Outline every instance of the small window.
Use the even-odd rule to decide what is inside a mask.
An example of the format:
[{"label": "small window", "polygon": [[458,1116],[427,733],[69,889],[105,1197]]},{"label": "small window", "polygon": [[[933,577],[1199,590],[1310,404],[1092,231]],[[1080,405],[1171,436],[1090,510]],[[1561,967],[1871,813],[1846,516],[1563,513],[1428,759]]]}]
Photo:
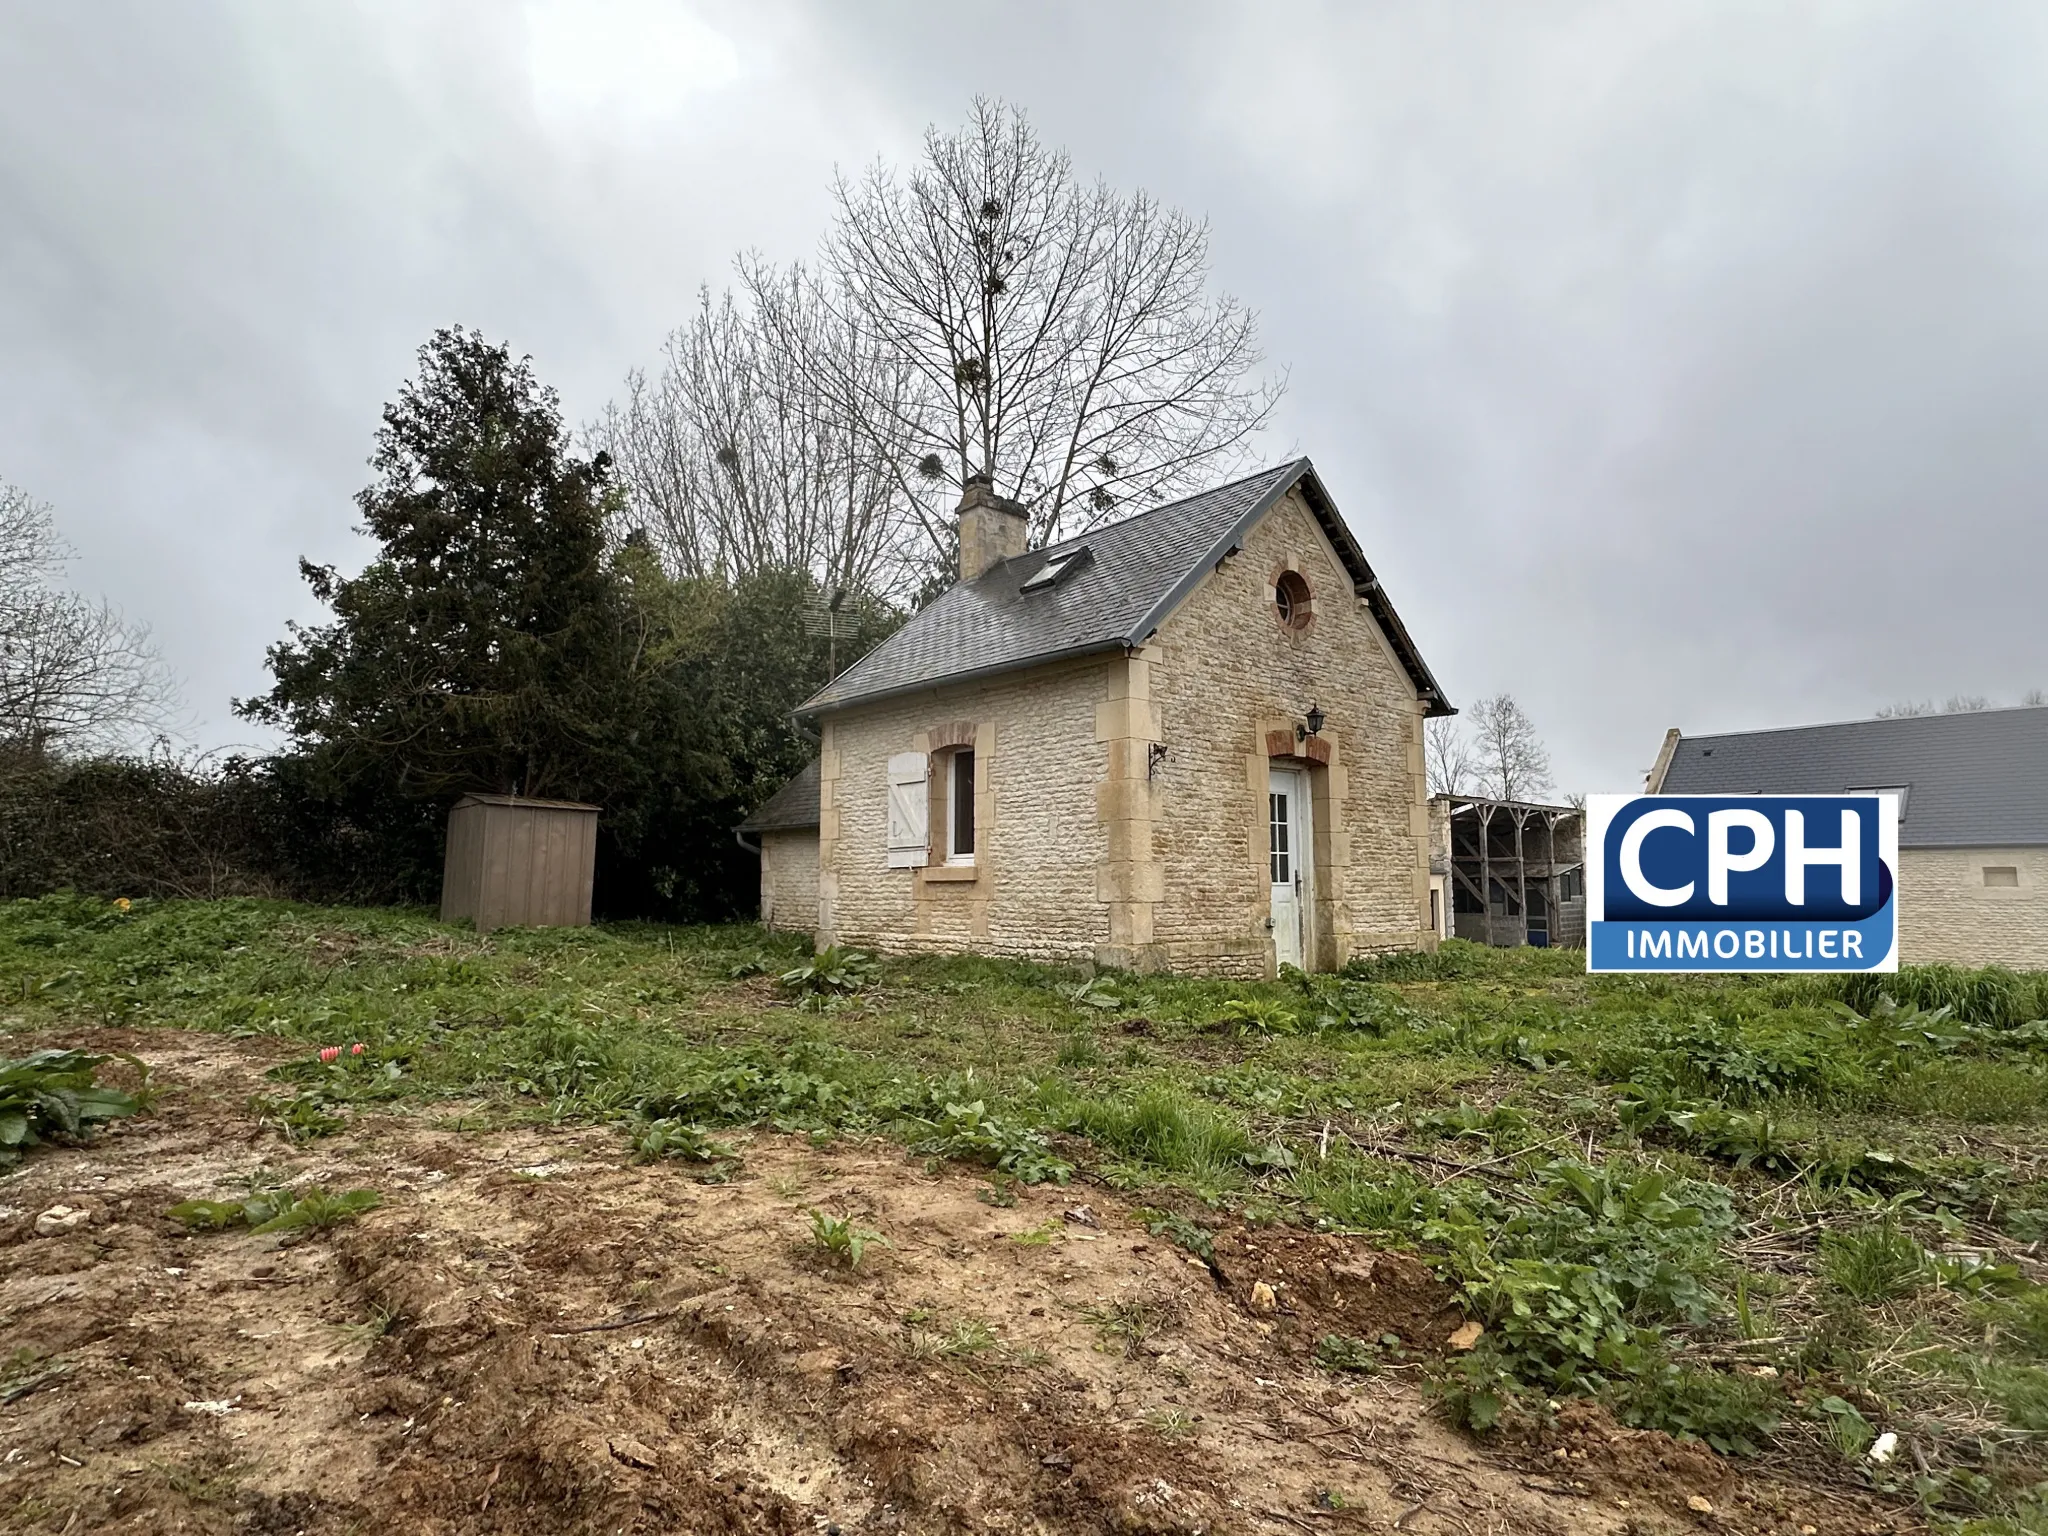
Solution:
[{"label": "small window", "polygon": [[972,749],[961,749],[951,753],[949,770],[947,863],[972,864],[975,852],[975,755]]},{"label": "small window", "polygon": [[2017,888],[2019,883],[2017,866],[1983,866],[1982,871],[1983,885],[1988,888]]},{"label": "small window", "polygon": [[1281,573],[1275,581],[1275,611],[1282,624],[1293,629],[1304,629],[1311,619],[1312,597],[1309,586],[1300,573],[1290,570]]},{"label": "small window", "polygon": [[1020,591],[1027,593],[1039,591],[1052,587],[1071,573],[1088,563],[1090,552],[1086,545],[1058,552],[1049,557],[1035,573],[1021,584]]},{"label": "small window", "polygon": [[1898,801],[1898,818],[1902,824],[1906,819],[1909,786],[1850,787],[1843,792],[1852,795],[1879,794],[1888,794],[1896,796]]}]

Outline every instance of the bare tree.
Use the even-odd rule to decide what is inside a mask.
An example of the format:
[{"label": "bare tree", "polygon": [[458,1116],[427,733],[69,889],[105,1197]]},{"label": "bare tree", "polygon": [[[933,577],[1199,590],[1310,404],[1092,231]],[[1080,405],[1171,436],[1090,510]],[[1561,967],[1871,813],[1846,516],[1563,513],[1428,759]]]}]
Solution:
[{"label": "bare tree", "polygon": [[58,536],[50,509],[19,489],[0,482],[0,743],[39,756],[134,746],[169,727],[176,686],[145,630],[126,622],[111,606],[62,589],[57,583],[70,553]]},{"label": "bare tree", "polygon": [[1446,715],[1428,718],[1425,722],[1425,758],[1429,793],[1433,796],[1470,794],[1477,786],[1478,764],[1472,746],[1455,717]]},{"label": "bare tree", "polygon": [[585,431],[592,445],[610,452],[627,495],[619,531],[642,530],[669,568],[685,574],[737,576],[769,564],[810,568],[825,585],[908,597],[950,578],[958,494],[970,474],[986,468],[999,490],[1030,505],[1036,541],[1217,480],[1243,466],[1283,387],[1260,376],[1254,316],[1235,300],[1208,293],[1208,228],[1147,196],[1080,184],[1066,155],[1044,148],[1018,111],[980,100],[962,133],[927,132],[923,161],[904,179],[883,165],[835,185],[838,208],[818,272],[742,258],[740,295],[701,295],[697,315],[669,336],[657,375],[629,375],[624,399]]},{"label": "bare tree", "polygon": [[1948,714],[1979,712],[1993,707],[1985,695],[1950,695],[1938,708],[1931,700],[1914,701],[1908,700],[1883,707],[1875,712],[1875,718],[1915,718],[1939,713]]},{"label": "bare tree", "polygon": [[906,555],[918,555],[897,489],[897,464],[904,450],[866,439],[841,407],[849,386],[877,396],[886,393],[889,362],[838,319],[801,267],[783,271],[749,269],[745,296],[700,294],[698,314],[668,336],[658,375],[630,374],[624,405],[613,404],[585,435],[611,455],[628,498],[619,520],[642,531],[668,568],[681,574],[733,578],[768,569],[809,569],[825,587],[887,592],[904,586]]},{"label": "bare tree", "polygon": [[1548,754],[1528,716],[1511,695],[1504,693],[1480,700],[1471,710],[1472,727],[1477,740],[1478,774],[1488,796],[1504,800],[1525,800],[1553,786]]},{"label": "bare tree", "polygon": [[2048,705],[2048,690],[2036,688],[2027,691],[2022,697],[2021,702],[2022,706],[2033,707]]},{"label": "bare tree", "polygon": [[909,366],[913,388],[880,396],[850,395],[845,404],[877,445],[908,440],[915,458],[900,464],[899,485],[936,539],[968,474],[985,469],[998,491],[1030,506],[1036,542],[1217,479],[1240,467],[1279,399],[1281,382],[1260,378],[1255,316],[1234,299],[1210,294],[1208,226],[1151,198],[1078,182],[1066,154],[1044,147],[1019,110],[977,98],[967,128],[953,136],[927,130],[923,162],[904,179],[884,165],[836,184],[837,216],[825,249],[834,302],[849,323]]}]

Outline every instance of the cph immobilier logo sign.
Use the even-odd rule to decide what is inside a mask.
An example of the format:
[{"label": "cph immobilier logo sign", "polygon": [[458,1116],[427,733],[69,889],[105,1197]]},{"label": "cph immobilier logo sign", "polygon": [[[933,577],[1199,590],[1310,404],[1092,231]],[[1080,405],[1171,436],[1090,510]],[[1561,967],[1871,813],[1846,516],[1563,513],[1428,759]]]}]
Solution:
[{"label": "cph immobilier logo sign", "polygon": [[1595,972],[1896,971],[1897,965],[1898,797],[1892,793],[1800,796],[1592,795],[1587,804],[1588,970]]}]

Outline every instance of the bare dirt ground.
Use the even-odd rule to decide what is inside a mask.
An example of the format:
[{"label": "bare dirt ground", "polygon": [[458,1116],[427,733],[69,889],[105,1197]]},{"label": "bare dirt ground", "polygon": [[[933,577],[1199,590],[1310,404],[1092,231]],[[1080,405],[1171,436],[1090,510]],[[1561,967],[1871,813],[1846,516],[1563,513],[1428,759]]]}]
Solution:
[{"label": "bare dirt ground", "polygon": [[[1423,1265],[1343,1238],[1227,1222],[1216,1234],[1217,1272],[1143,1229],[1128,1204],[1095,1187],[1019,1189],[1014,1206],[984,1204],[972,1169],[925,1167],[890,1144],[829,1147],[767,1133],[733,1138],[744,1158],[727,1183],[698,1182],[684,1164],[631,1165],[614,1130],[461,1130],[456,1108],[357,1118],[345,1134],[295,1148],[260,1130],[246,1106],[276,1048],[210,1036],[97,1031],[64,1042],[139,1053],[166,1090],[155,1111],[83,1147],[45,1150],[0,1186],[0,1357],[17,1396],[0,1406],[0,1529],[29,1532],[429,1532],[1461,1532],[1885,1532],[1915,1528],[1904,1516],[1846,1492],[1765,1481],[1706,1451],[1569,1406],[1544,1440],[1482,1447],[1433,1415],[1412,1365],[1336,1376],[1312,1362],[1317,1336],[1398,1334],[1409,1353],[1440,1352],[1458,1317]],[[186,1235],[166,1208],[282,1182],[379,1189],[386,1204],[349,1226],[292,1241],[239,1233]],[[813,1206],[884,1235],[856,1272],[833,1264],[809,1240]],[[76,1231],[37,1237],[36,1214],[63,1203],[91,1213]]]}]

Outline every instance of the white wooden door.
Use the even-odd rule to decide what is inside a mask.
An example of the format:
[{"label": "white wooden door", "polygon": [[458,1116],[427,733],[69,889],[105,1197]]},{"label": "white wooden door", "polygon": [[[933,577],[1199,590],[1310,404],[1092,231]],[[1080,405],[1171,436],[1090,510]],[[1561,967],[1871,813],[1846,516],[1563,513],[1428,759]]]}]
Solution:
[{"label": "white wooden door", "polygon": [[1271,888],[1271,918],[1277,962],[1304,968],[1309,941],[1311,825],[1307,775],[1299,770],[1275,767],[1269,770],[1269,868]]}]

